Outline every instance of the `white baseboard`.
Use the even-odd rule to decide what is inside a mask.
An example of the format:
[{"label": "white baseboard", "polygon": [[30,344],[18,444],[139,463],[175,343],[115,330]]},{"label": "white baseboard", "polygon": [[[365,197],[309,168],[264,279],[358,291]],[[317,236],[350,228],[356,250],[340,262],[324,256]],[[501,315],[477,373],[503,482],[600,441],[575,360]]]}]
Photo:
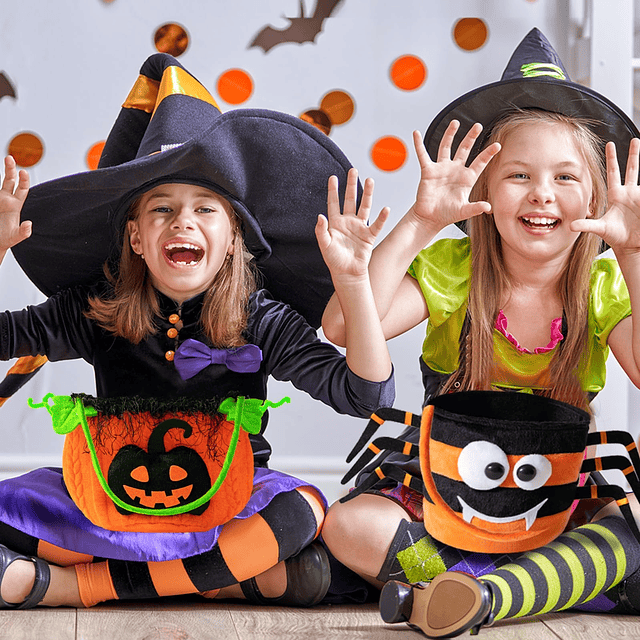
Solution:
[{"label": "white baseboard", "polygon": [[62,465],[61,456],[57,455],[48,455],[12,454],[10,455],[0,455],[0,479],[4,479],[21,475],[39,467],[59,467]]}]

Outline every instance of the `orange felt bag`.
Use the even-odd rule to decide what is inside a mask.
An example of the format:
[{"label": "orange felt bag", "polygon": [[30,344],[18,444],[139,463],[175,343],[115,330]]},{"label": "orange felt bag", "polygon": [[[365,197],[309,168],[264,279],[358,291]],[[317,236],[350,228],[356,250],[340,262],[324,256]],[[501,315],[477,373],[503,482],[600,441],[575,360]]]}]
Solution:
[{"label": "orange felt bag", "polygon": [[[248,433],[259,433],[262,415],[268,407],[280,406],[271,403],[240,397],[236,399],[228,398],[218,406],[211,401],[166,402],[136,398],[100,399],[85,395],[57,396],[50,394],[41,403],[30,406],[48,408],[56,431],[66,435],[63,453],[63,477],[68,490],[76,505],[92,523],[109,530],[144,532],[175,532],[204,531],[229,521],[244,508],[252,493],[254,464]],[[179,409],[188,402],[188,409]]]}]

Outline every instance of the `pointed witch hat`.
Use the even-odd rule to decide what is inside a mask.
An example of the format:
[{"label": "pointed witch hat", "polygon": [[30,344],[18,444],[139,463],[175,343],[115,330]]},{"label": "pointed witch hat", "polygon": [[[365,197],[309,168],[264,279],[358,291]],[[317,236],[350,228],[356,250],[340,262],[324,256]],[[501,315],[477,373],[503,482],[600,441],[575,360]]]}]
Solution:
[{"label": "pointed witch hat", "polygon": [[470,127],[477,122],[483,125],[483,134],[476,142],[470,154],[469,163],[480,152],[494,124],[512,110],[534,108],[563,114],[568,116],[586,119],[589,126],[604,142],[612,141],[616,144],[622,175],[624,175],[629,144],[632,138],[640,136],[638,130],[632,121],[619,107],[602,95],[583,85],[571,81],[557,53],[542,32],[535,27],[525,37],[513,53],[502,76],[500,81],[479,87],[454,100],[438,114],[429,126],[424,139],[425,145],[431,158],[436,158],[439,144],[448,125],[454,118],[462,123],[451,146],[453,154]]},{"label": "pointed witch hat", "polygon": [[324,134],[298,118],[282,113],[264,110],[234,110],[222,114],[207,89],[168,54],[154,54],[143,64],[139,77],[126,100],[108,138],[97,169],[42,183],[31,188],[22,211],[22,220],[33,220],[33,236],[12,248],[18,263],[36,286],[47,296],[72,286],[92,284],[103,279],[103,264],[107,260],[117,269],[128,207],[137,196],[160,183],[179,182],[203,185],[228,199],[243,222],[244,241],[255,259],[271,294],[299,311],[315,328],[319,326],[324,308],[334,289],[313,233],[318,214],[326,213],[327,181],[334,174],[344,187],[350,163],[338,147]]}]

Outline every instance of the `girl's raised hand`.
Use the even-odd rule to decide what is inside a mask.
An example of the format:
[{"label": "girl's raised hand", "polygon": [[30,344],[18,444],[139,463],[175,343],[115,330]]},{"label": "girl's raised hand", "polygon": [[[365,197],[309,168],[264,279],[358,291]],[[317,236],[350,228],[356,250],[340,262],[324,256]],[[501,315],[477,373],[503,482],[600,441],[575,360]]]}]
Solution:
[{"label": "girl's raised hand", "polygon": [[348,173],[343,212],[341,212],[338,191],[338,180],[336,176],[331,176],[328,183],[327,216],[319,215],[315,232],[324,259],[333,277],[368,277],[368,266],[374,244],[389,214],[389,208],[385,207],[370,226],[368,222],[372,206],[374,186],[373,180],[369,178],[365,181],[360,208],[357,207],[357,170],[353,168]]},{"label": "girl's raised hand", "polygon": [[476,123],[469,130],[458,147],[452,159],[451,150],[454,137],[461,124],[456,120],[452,120],[441,139],[436,162],[431,160],[423,143],[420,132],[414,131],[413,136],[415,148],[421,171],[421,176],[417,192],[416,200],[411,210],[419,223],[430,225],[436,232],[450,224],[458,222],[491,210],[490,204],[482,201],[469,203],[469,194],[476,181],[493,156],[499,152],[500,144],[494,143],[483,150],[471,163],[469,167],[465,166],[471,150],[482,130],[482,125]]},{"label": "girl's raised hand", "polygon": [[18,171],[15,161],[12,156],[7,156],[4,161],[5,174],[0,190],[0,263],[7,250],[31,236],[31,221],[20,222],[20,213],[29,190],[29,176],[25,170]]},{"label": "girl's raised hand", "polygon": [[640,254],[640,186],[638,186],[640,144],[640,140],[636,138],[630,142],[624,185],[622,181],[614,142],[608,142],[605,149],[607,172],[607,189],[608,208],[604,215],[598,219],[589,218],[573,221],[570,228],[574,231],[594,233],[602,238],[617,253],[633,253]]}]

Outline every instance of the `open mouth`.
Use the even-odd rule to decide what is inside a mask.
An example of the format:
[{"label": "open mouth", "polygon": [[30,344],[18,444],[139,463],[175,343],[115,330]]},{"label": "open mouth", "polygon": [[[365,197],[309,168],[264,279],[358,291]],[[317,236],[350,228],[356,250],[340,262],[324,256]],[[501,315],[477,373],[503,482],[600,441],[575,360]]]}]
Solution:
[{"label": "open mouth", "polygon": [[525,512],[506,517],[497,517],[484,514],[468,505],[463,499],[458,496],[459,503],[462,507],[462,516],[464,521],[470,523],[474,517],[484,521],[499,524],[507,524],[520,520],[524,520],[526,530],[528,531],[537,517],[538,512],[548,499],[545,499],[537,505]]},{"label": "open mouth", "polygon": [[550,230],[554,228],[560,224],[560,220],[556,218],[544,217],[538,216],[524,217],[519,218],[525,226],[531,229],[540,230]]},{"label": "open mouth", "polygon": [[164,245],[163,250],[165,257],[171,262],[177,265],[184,266],[193,266],[198,264],[202,259],[204,255],[204,250],[200,247],[192,243],[187,243],[171,242]]}]

